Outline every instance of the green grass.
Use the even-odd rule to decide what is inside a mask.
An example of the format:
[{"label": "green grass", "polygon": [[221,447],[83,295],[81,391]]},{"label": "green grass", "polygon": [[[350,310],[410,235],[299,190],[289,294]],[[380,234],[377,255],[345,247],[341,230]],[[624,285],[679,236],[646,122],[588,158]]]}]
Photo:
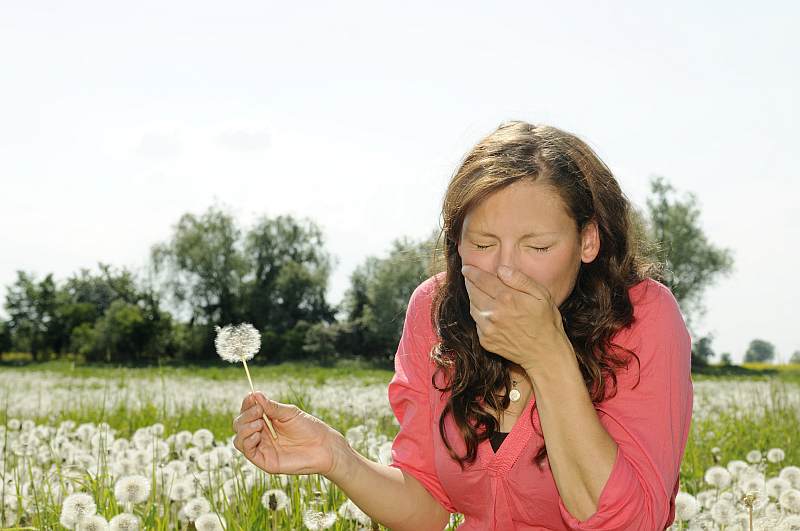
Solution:
[{"label": "green grass", "polygon": [[[693,381],[767,381],[775,406],[761,411],[724,411],[712,418],[694,418],[680,473],[681,490],[692,493],[708,488],[703,479],[706,470],[713,465],[725,466],[732,459],[744,460],[748,451],[755,449],[765,452],[774,446],[783,449],[787,457],[781,464],[766,463],[767,478],[777,475],[780,469],[789,464],[800,465],[800,445],[796,444],[800,428],[800,413],[783,399],[790,390],[785,384],[800,384],[800,366],[747,365],[703,368],[692,375]],[[210,429],[221,441],[233,435],[231,414],[211,411],[201,406],[186,409],[175,415],[168,415],[161,409],[164,402],[153,396],[153,402],[133,409],[123,403],[109,409],[104,403],[92,404],[58,414],[42,413],[31,420],[56,426],[67,419],[79,422],[106,422],[117,431],[117,437],[130,437],[138,428],[158,422],[164,424],[167,434],[185,430]],[[35,378],[35,373],[45,371],[72,377],[123,380],[141,378],[171,380],[189,376],[218,380],[243,381],[242,369],[238,365],[133,368],[77,365],[62,360],[35,365],[28,364],[0,369],[4,371],[17,371]],[[259,382],[290,378],[316,385],[354,377],[372,384],[388,384],[393,372],[351,363],[328,368],[298,363],[285,363],[279,365],[251,367],[253,378]],[[234,507],[225,507],[224,516],[252,528],[268,528],[279,524],[267,521],[258,497],[254,493]],[[314,413],[340,432],[365,421],[346,412],[323,409]],[[282,402],[293,403],[306,410],[310,391],[304,386],[274,398]],[[377,432],[384,434],[391,440],[398,430],[388,409],[385,415],[378,419]],[[288,491],[300,508],[298,489],[312,489],[313,475],[293,484]],[[326,510],[333,510],[344,501],[344,494],[334,487],[324,501]],[[57,522],[57,508],[49,507],[38,522]],[[107,491],[104,486],[88,485],[90,489],[109,504]],[[280,525],[302,526],[296,509],[294,516],[280,521]],[[153,517],[154,529],[168,529],[163,520]],[[333,529],[355,529],[339,521]],[[0,410],[0,424],[7,421],[6,414]],[[721,449],[716,455],[710,450],[715,447]],[[275,485],[264,485],[260,492]]]}]

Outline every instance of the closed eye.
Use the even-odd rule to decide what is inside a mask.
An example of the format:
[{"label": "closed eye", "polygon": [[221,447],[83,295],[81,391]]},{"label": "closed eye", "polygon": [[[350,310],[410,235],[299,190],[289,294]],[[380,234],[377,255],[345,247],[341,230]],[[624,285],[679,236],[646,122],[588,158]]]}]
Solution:
[{"label": "closed eye", "polygon": [[[527,247],[534,249],[538,252],[543,253],[547,252],[552,247],[550,246],[542,248],[530,246]],[[475,244],[476,248],[479,250],[484,250],[490,247],[491,247],[491,245],[481,246],[483,245]]]}]

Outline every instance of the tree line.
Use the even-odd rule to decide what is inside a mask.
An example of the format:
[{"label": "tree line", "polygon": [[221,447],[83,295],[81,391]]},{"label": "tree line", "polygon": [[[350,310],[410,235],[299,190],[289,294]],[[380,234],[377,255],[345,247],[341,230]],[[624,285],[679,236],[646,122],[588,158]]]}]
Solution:
[{"label": "tree line", "polygon": [[[401,334],[406,305],[415,286],[442,268],[438,228],[421,241],[404,237],[392,241],[386,257],[368,256],[350,275],[350,284],[341,302],[332,305],[325,296],[335,259],[326,251],[323,231],[313,220],[285,215],[274,217],[262,216],[248,230],[239,227],[233,215],[214,205],[201,214],[186,213],[176,222],[169,240],[152,246],[145,275],[100,262],[96,273],[85,268],[58,283],[51,273],[38,280],[34,274],[19,270],[16,279],[6,290],[4,306],[9,318],[0,322],[0,352],[28,352],[35,362],[70,356],[89,362],[127,364],[204,362],[214,358],[214,326],[250,321],[262,334],[262,353],[253,360],[261,363],[303,359],[329,365],[339,358],[358,358],[390,367]],[[733,261],[730,251],[710,244],[699,225],[699,210],[694,194],[678,198],[673,187],[661,177],[653,177],[644,213],[634,207],[635,230],[651,257],[664,265],[663,283],[673,291],[691,332],[695,319],[705,313],[701,295],[717,276],[731,273]],[[693,348],[693,363],[706,363],[713,355],[710,335],[697,339]]]}]

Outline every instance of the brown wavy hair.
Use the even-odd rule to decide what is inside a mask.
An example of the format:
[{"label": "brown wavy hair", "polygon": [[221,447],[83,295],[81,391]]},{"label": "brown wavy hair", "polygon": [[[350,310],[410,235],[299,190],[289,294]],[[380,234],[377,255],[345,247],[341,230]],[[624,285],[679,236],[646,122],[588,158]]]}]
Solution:
[{"label": "brown wavy hair", "polygon": [[[639,360],[635,353],[609,341],[616,332],[633,322],[633,308],[627,289],[648,277],[662,281],[663,265],[654,259],[653,248],[658,246],[646,238],[639,218],[608,168],[587,144],[572,134],[551,126],[511,121],[503,123],[468,152],[451,179],[443,201],[441,230],[434,248],[433,271],[443,268],[446,272],[433,296],[430,319],[442,340],[430,351],[437,367],[431,379],[435,390],[452,393],[439,419],[439,432],[451,456],[462,468],[476,459],[477,445],[500,429],[498,420],[480,404],[480,399],[495,411],[507,409],[511,385],[508,360],[482,348],[469,309],[469,301],[461,271],[461,259],[457,249],[464,220],[470,209],[498,190],[522,180],[552,185],[574,220],[579,234],[590,220],[597,221],[600,238],[600,250],[593,262],[581,264],[573,291],[559,307],[566,333],[575,351],[584,381],[594,404],[616,395],[616,369],[627,365],[631,358],[620,359],[611,353],[612,346],[621,348]],[[455,454],[445,432],[445,417],[451,413],[466,444],[466,456]],[[541,467],[547,451],[544,444],[534,457],[534,463]],[[445,375],[445,387],[438,387],[435,380],[440,372]],[[614,393],[606,397],[608,379],[613,382]],[[443,249],[443,260],[436,260],[437,249]],[[505,388],[505,395],[495,394]]]}]

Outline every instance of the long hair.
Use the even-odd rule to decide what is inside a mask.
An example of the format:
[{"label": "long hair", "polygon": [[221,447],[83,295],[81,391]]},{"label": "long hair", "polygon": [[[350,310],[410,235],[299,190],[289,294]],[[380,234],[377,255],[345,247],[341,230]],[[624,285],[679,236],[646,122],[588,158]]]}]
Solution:
[{"label": "long hair", "polygon": [[[576,354],[584,381],[593,403],[605,401],[609,378],[616,394],[616,368],[626,366],[631,358],[620,359],[611,352],[612,347],[621,347],[610,341],[616,332],[633,321],[633,308],[627,289],[648,277],[661,280],[663,265],[649,259],[648,242],[635,222],[633,209],[610,171],[588,145],[574,135],[551,126],[530,124],[522,121],[504,122],[468,152],[451,179],[443,201],[442,228],[434,250],[443,249],[444,257],[437,262],[447,271],[433,296],[431,319],[441,339],[430,354],[437,365],[430,382],[438,391],[451,393],[439,420],[439,432],[451,456],[461,467],[475,460],[479,443],[499,431],[499,421],[481,405],[481,401],[496,411],[508,408],[511,385],[508,360],[482,348],[469,309],[469,301],[461,271],[461,259],[457,249],[464,220],[470,209],[495,192],[518,181],[538,182],[552,186],[575,222],[579,234],[591,219],[598,223],[601,250],[591,263],[581,263],[573,291],[559,307],[565,330]],[[467,447],[465,457],[455,454],[445,431],[445,417],[451,413]],[[543,444],[533,461],[540,467],[548,451]],[[438,373],[445,374],[444,387],[436,386]],[[627,352],[639,361],[635,353],[623,347]],[[495,393],[505,388],[505,396]]]}]

